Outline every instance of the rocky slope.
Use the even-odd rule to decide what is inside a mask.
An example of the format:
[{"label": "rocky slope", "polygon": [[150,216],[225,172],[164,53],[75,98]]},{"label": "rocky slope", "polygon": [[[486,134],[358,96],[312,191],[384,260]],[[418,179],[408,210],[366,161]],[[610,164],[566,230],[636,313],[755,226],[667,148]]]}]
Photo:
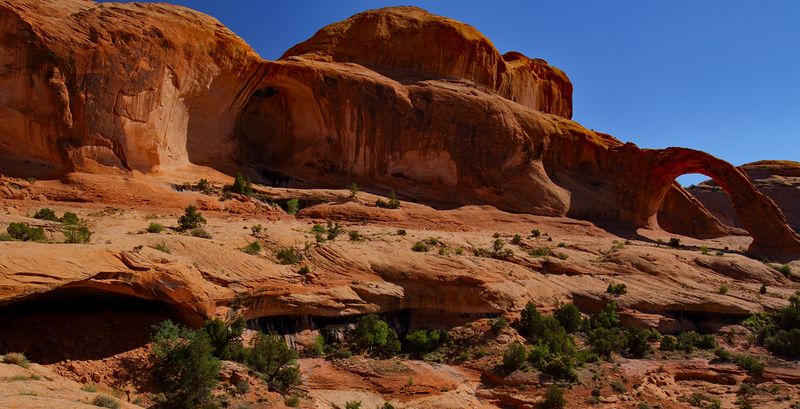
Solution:
[{"label": "rocky slope", "polygon": [[[800,287],[793,272],[800,271],[800,239],[779,207],[783,199],[752,176],[709,154],[680,147],[649,151],[572,122],[571,83],[564,73],[543,61],[512,52],[501,54],[476,28],[408,6],[368,11],[325,27],[276,61],[265,61],[215,19],[185,8],[161,4],[102,3],[80,0],[0,1],[0,101],[0,173],[0,234],[13,223],[26,223],[45,232],[40,242],[0,239],[0,353],[20,351],[63,376],[126,390],[126,401],[154,402],[143,376],[150,326],[167,318],[196,327],[207,318],[245,317],[251,329],[278,330],[302,351],[323,327],[348,326],[364,314],[379,313],[404,333],[419,328],[445,328],[470,346],[464,358],[441,364],[408,359],[378,360],[361,356],[337,360],[303,359],[304,407],[330,407],[356,398],[371,406],[390,400],[400,407],[534,407],[541,399],[539,373],[497,374],[505,347],[523,338],[512,328],[492,332],[488,318],[503,316],[513,320],[530,299],[545,312],[568,300],[590,315],[613,299],[624,324],[674,333],[694,329],[715,332],[750,315],[779,308]],[[628,407],[641,399],[668,408],[686,406],[678,399],[696,388],[713,391],[729,404],[737,397],[732,385],[749,377],[733,366],[686,361],[685,357],[666,354],[647,360],[623,360],[621,365],[600,363],[581,371],[570,407],[583,407],[593,387],[601,387],[608,407]],[[255,407],[284,407],[283,398],[269,391],[240,365],[227,362],[218,396]],[[728,227],[673,180],[684,173],[707,173],[729,194],[738,222]],[[762,380],[796,398],[797,366],[756,349],[770,364]],[[68,224],[31,217],[43,207],[76,213],[92,234],[87,243],[67,243]],[[188,205],[196,205],[208,220],[204,233],[178,229],[176,221]],[[81,406],[91,396],[47,373],[59,386],[34,384]],[[3,399],[18,407],[45,407],[17,383]],[[224,187],[238,170],[255,180],[252,194],[237,194]],[[724,345],[740,352],[753,350],[736,327]],[[392,189],[402,198],[397,210],[376,205]],[[626,382],[631,392],[611,391],[596,378]],[[2,364],[0,373],[14,371],[4,382],[31,374]],[[242,378],[253,385],[250,394],[232,390]],[[609,284],[626,284],[627,294],[610,295]],[[355,181],[364,191],[352,194],[343,188]],[[754,256],[768,256],[781,264],[758,262]],[[300,211],[286,212],[295,199]]]},{"label": "rocky slope", "polygon": [[[751,180],[756,188],[769,197],[779,206],[786,217],[791,227],[796,231],[800,231],[800,163],[789,161],[761,161],[743,165],[739,167]],[[741,227],[741,223],[731,203],[731,199],[712,179],[686,189],[694,196],[721,221],[730,226]]]}]

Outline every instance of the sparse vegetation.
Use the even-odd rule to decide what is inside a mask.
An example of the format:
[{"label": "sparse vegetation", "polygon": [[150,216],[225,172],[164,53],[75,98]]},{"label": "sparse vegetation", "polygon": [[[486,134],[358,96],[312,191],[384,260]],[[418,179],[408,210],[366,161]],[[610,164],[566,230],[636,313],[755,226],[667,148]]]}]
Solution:
[{"label": "sparse vegetation", "polygon": [[615,284],[611,283],[607,288],[606,292],[610,294],[617,295],[623,295],[627,293],[627,287],[626,285],[621,283]]},{"label": "sparse vegetation", "polygon": [[567,402],[564,397],[564,393],[562,389],[556,385],[552,385],[548,387],[545,393],[545,398],[542,402],[542,409],[560,409],[565,407]]},{"label": "sparse vegetation", "polygon": [[791,275],[792,270],[790,265],[786,264],[785,264],[783,265],[782,265],[777,269],[780,273],[786,277],[792,276]]},{"label": "sparse vegetation", "polygon": [[350,230],[349,233],[349,237],[350,241],[363,241],[365,237],[356,230]]},{"label": "sparse vegetation", "polygon": [[29,368],[30,362],[27,357],[23,354],[18,352],[12,352],[4,355],[3,360],[4,363],[16,365],[25,368]]},{"label": "sparse vegetation", "polygon": [[196,228],[191,230],[190,234],[194,237],[202,238],[207,239],[211,239],[212,235],[206,230],[202,228]]},{"label": "sparse vegetation", "polygon": [[237,172],[235,176],[234,181],[230,188],[230,191],[240,194],[250,196],[253,192],[252,187],[252,183],[244,178],[244,177],[241,173]]},{"label": "sparse vegetation", "polygon": [[27,223],[10,223],[7,228],[7,232],[10,237],[16,240],[25,241],[34,241],[38,242],[45,241],[44,229],[40,227],[34,228]]},{"label": "sparse vegetation", "polygon": [[146,230],[149,233],[160,233],[164,230],[164,226],[161,224],[155,222],[151,222],[148,226]]},{"label": "sparse vegetation", "polygon": [[347,401],[345,404],[345,409],[361,409],[361,401],[357,401],[353,400],[355,401]]},{"label": "sparse vegetation", "polygon": [[669,246],[674,248],[678,248],[681,246],[680,241],[680,239],[672,237],[672,238],[669,239],[669,243],[668,244]]},{"label": "sparse vegetation", "polygon": [[540,230],[535,228],[536,229],[532,229],[531,232],[532,237],[537,238],[538,238],[542,235],[541,234]]},{"label": "sparse vegetation", "polygon": [[706,246],[702,246],[701,245],[700,250],[703,255],[708,255],[710,254],[710,250]]},{"label": "sparse vegetation", "polygon": [[724,295],[728,293],[729,289],[730,288],[725,285],[721,285],[718,290],[718,293],[722,295]]},{"label": "sparse vegetation", "polygon": [[110,396],[101,394],[95,397],[91,403],[95,406],[102,407],[112,409],[119,409],[121,406],[119,400]]},{"label": "sparse vegetation", "polygon": [[296,264],[300,261],[301,257],[300,251],[294,247],[288,247],[280,249],[276,253],[276,257],[281,264],[287,265]]},{"label": "sparse vegetation", "polygon": [[255,255],[259,254],[262,248],[262,247],[259,241],[254,241],[240,249],[244,252],[251,255]]},{"label": "sparse vegetation", "polygon": [[749,375],[756,376],[761,376],[763,372],[764,368],[764,364],[754,356],[746,354],[738,354],[733,356],[733,360],[738,366],[747,371]]},{"label": "sparse vegetation", "polygon": [[296,198],[290,198],[286,203],[286,211],[287,213],[292,215],[296,215],[299,210],[300,206],[299,200]]},{"label": "sparse vegetation", "polygon": [[85,243],[89,242],[92,232],[85,226],[66,226],[62,232],[65,237],[65,242],[68,243],[78,244]]},{"label": "sparse vegetation", "polygon": [[196,183],[195,188],[202,193],[207,195],[213,193],[212,187],[208,180],[204,178],[202,178]]},{"label": "sparse vegetation", "polygon": [[54,211],[48,208],[42,208],[38,210],[37,211],[33,217],[37,219],[53,221],[59,221],[59,219],[56,215]]},{"label": "sparse vegetation", "polygon": [[800,292],[797,292],[789,298],[789,305],[779,309],[773,314],[769,315],[765,314],[757,314],[750,317],[742,322],[743,325],[755,332],[756,341],[760,344],[764,345],[767,349],[776,354],[794,359],[800,358]]},{"label": "sparse vegetation", "polygon": [[527,358],[527,351],[524,345],[517,342],[513,342],[507,349],[504,354],[503,359],[503,366],[507,369],[511,371],[521,369],[525,363]]},{"label": "sparse vegetation", "polygon": [[401,205],[401,201],[397,198],[394,190],[391,190],[388,197],[388,202],[381,199],[376,200],[376,206],[381,208],[394,209],[398,209]]},{"label": "sparse vegetation", "polygon": [[350,193],[350,198],[355,198],[359,192],[359,190],[358,185],[354,182],[353,181],[349,187]]},{"label": "sparse vegetation", "polygon": [[429,251],[429,247],[426,243],[422,241],[418,241],[412,246],[411,250],[415,252],[425,252]]},{"label": "sparse vegetation", "polygon": [[178,223],[180,230],[186,230],[195,229],[200,227],[206,224],[206,220],[194,205],[190,205],[186,207],[184,215],[180,216],[178,220]]},{"label": "sparse vegetation", "polygon": [[515,234],[512,239],[511,243],[515,245],[520,245],[522,241],[522,239],[521,235],[517,234]]},{"label": "sparse vegetation", "polygon": [[531,250],[530,250],[529,254],[534,257],[539,257],[548,256],[552,255],[552,252],[549,248],[545,247],[538,247],[540,248],[535,248]]},{"label": "sparse vegetation", "polygon": [[162,242],[163,243],[159,243],[154,246],[155,249],[165,253],[167,254],[171,254],[171,250],[166,243]]}]

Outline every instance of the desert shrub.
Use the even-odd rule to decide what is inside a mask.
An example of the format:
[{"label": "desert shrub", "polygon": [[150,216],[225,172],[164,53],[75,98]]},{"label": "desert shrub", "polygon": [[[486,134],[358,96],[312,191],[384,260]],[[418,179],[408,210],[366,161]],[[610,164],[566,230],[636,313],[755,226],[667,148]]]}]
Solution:
[{"label": "desert shrub", "polygon": [[545,398],[542,402],[541,405],[543,409],[560,409],[565,407],[567,402],[564,397],[564,393],[562,389],[556,385],[552,385],[548,387],[545,393]]},{"label": "desert shrub", "polygon": [[623,383],[618,380],[614,380],[611,384],[612,390],[613,390],[618,393],[625,393],[629,390],[628,389]]},{"label": "desert shrub", "polygon": [[242,395],[247,393],[251,390],[251,386],[250,385],[246,380],[242,379],[236,383],[236,391],[238,394],[242,394]]},{"label": "desert shrub", "polygon": [[704,255],[709,255],[710,253],[709,248],[705,246],[701,246],[700,249],[701,253]]},{"label": "desert shrub", "polygon": [[168,246],[167,244],[162,242],[163,243],[159,243],[154,246],[155,249],[168,254],[171,254],[171,250]]},{"label": "desert shrub", "polygon": [[502,330],[508,327],[508,322],[506,318],[502,316],[496,318],[492,321],[491,330],[494,333],[498,333]]},{"label": "desert shrub", "polygon": [[321,357],[326,354],[327,347],[324,336],[319,335],[315,337],[312,345],[310,351],[313,356]]},{"label": "desert shrub", "polygon": [[262,247],[259,241],[254,241],[241,248],[240,250],[246,253],[251,255],[255,255],[259,254],[262,248]]},{"label": "desert shrub", "polygon": [[255,225],[251,226],[251,232],[253,236],[260,234],[263,230],[263,226],[260,224]]},{"label": "desert shrub", "polygon": [[548,256],[552,255],[552,251],[549,248],[545,247],[538,247],[540,248],[535,248],[529,251],[529,254],[534,257],[539,257]]},{"label": "desert shrub", "polygon": [[317,233],[320,234],[326,233],[327,230],[326,230],[325,226],[324,226],[320,224],[314,224],[311,229],[311,232],[317,234]]},{"label": "desert shrub", "polygon": [[625,331],[626,341],[627,355],[634,358],[640,358],[653,351],[650,345],[648,340],[650,335],[650,331],[646,329],[636,328],[629,328]]},{"label": "desert shrub", "polygon": [[292,215],[296,215],[299,210],[299,200],[296,198],[290,198],[286,203],[286,211],[287,213]]},{"label": "desert shrub", "polygon": [[67,226],[62,232],[65,237],[65,243],[85,243],[89,242],[92,232],[85,226]]},{"label": "desert shrub", "polygon": [[581,314],[579,310],[575,305],[570,303],[571,304],[562,304],[555,310],[553,315],[554,317],[568,333],[574,333],[579,329],[582,322]]},{"label": "desert shrub", "polygon": [[300,261],[301,257],[300,251],[294,247],[287,247],[281,249],[276,252],[276,258],[279,260],[280,264],[287,265],[296,264]]},{"label": "desert shrub", "polygon": [[776,354],[789,357],[796,359],[800,356],[800,327],[788,330],[779,330],[773,335],[766,338],[764,343],[768,350]]},{"label": "desert shrub", "polygon": [[786,277],[789,277],[791,274],[792,269],[790,268],[792,267],[787,264],[783,264],[785,265],[780,266],[777,270]]},{"label": "desert shrub", "polygon": [[505,242],[501,239],[495,239],[493,242],[491,252],[491,257],[497,259],[506,260],[513,256],[513,250],[505,248]]},{"label": "desert shrub", "polygon": [[248,180],[246,180],[242,174],[237,172],[235,176],[234,181],[230,188],[231,191],[237,193],[244,195],[250,195],[253,193],[252,188],[252,183]]},{"label": "desert shrub", "polygon": [[30,364],[30,362],[24,354],[16,352],[11,352],[3,356],[3,362],[9,364],[20,366],[26,369]]},{"label": "desert shrub", "polygon": [[151,222],[148,226],[146,230],[149,233],[160,233],[164,230],[164,226],[161,224],[155,222]]},{"label": "desert shrub", "polygon": [[767,293],[767,286],[764,284],[763,283],[759,289],[759,294],[763,295]]},{"label": "desert shrub", "polygon": [[509,345],[503,356],[503,366],[507,369],[511,371],[521,369],[525,363],[527,356],[527,352],[525,346],[520,343],[516,342]]},{"label": "desert shrub", "polygon": [[762,376],[764,368],[764,364],[755,357],[751,355],[745,354],[738,354],[733,357],[734,362],[740,367],[748,372],[751,376]]},{"label": "desert shrub", "polygon": [[412,251],[417,252],[425,252],[429,251],[429,247],[426,243],[422,241],[418,241],[411,247]]},{"label": "desert shrub", "polygon": [[521,235],[517,234],[515,234],[512,239],[511,243],[515,245],[520,245],[522,240],[522,239]]},{"label": "desert shrub", "polygon": [[678,349],[678,343],[675,337],[670,335],[662,336],[661,343],[659,349],[662,351],[674,351]]},{"label": "desert shrub", "polygon": [[674,238],[670,238],[669,241],[668,245],[671,247],[677,248],[681,246],[680,241],[680,239],[676,238],[672,237]]},{"label": "desert shrub", "polygon": [[354,343],[362,350],[366,350],[370,353],[381,353],[387,355],[393,355],[399,352],[401,346],[396,331],[389,327],[388,323],[382,320],[376,314],[369,314],[359,319],[352,334]]},{"label": "desert shrub", "polygon": [[45,239],[44,229],[40,227],[36,228],[32,228],[28,223],[10,223],[7,228],[7,232],[9,236],[16,240],[27,241],[44,241]]},{"label": "desert shrub", "polygon": [[53,221],[59,221],[59,219],[56,215],[54,211],[48,208],[42,208],[38,210],[37,211],[33,217],[37,219]]},{"label": "desert shrub", "polygon": [[212,187],[208,180],[204,178],[202,178],[196,183],[195,187],[197,190],[205,194],[211,194],[212,192]]},{"label": "desert shrub", "polygon": [[440,330],[418,330],[408,334],[405,339],[405,345],[407,349],[418,356],[421,356],[433,351],[443,344],[447,339],[447,332]]},{"label": "desert shrub", "polygon": [[349,233],[349,237],[350,241],[363,241],[365,237],[356,230],[350,230]]},{"label": "desert shrub", "polygon": [[541,233],[539,229],[532,229],[531,231],[531,235],[535,238],[537,238],[541,236]]},{"label": "desert shrub", "polygon": [[359,190],[358,185],[354,182],[353,181],[349,187],[350,193],[350,198],[355,198],[359,192]]},{"label": "desert shrub", "polygon": [[217,385],[220,367],[219,361],[213,356],[213,349],[205,332],[192,330],[178,326],[167,320],[154,327],[154,332],[151,336],[152,348],[150,355],[156,390],[164,395],[163,407],[169,408],[186,409],[199,407],[211,401],[213,388]]},{"label": "desert shrub", "polygon": [[694,331],[685,331],[680,333],[677,340],[677,344],[676,348],[685,352],[691,352],[696,349],[709,350],[716,349],[718,346],[716,339],[712,334],[700,334]]},{"label": "desert shrub", "polygon": [[330,221],[328,221],[326,226],[327,232],[327,239],[329,240],[333,240],[343,231],[343,227],[338,223],[334,223]]},{"label": "desert shrub", "polygon": [[191,230],[190,234],[194,237],[202,238],[207,239],[211,239],[212,235],[206,230],[202,228],[196,228]]},{"label": "desert shrub", "polygon": [[360,409],[362,404],[361,401],[347,401],[345,404],[345,409]]},{"label": "desert shrub", "polygon": [[63,214],[63,215],[60,219],[61,223],[67,225],[76,225],[81,223],[81,221],[77,214],[68,211]]},{"label": "desert shrub", "polygon": [[241,360],[243,357],[243,351],[242,336],[246,323],[242,316],[238,316],[228,324],[219,319],[215,319],[206,321],[200,330],[206,334],[212,349],[212,354],[216,357],[223,360]]},{"label": "desert shrub", "polygon": [[724,363],[731,362],[733,358],[733,354],[725,348],[720,347],[714,350],[714,352],[717,360]]},{"label": "desert shrub", "polygon": [[376,206],[381,208],[394,209],[399,208],[401,204],[399,199],[397,198],[394,190],[391,190],[388,197],[388,202],[382,200],[381,198],[376,201]]},{"label": "desert shrub", "polygon": [[721,285],[718,290],[718,293],[722,295],[724,295],[728,293],[729,289],[730,288],[725,285]]},{"label": "desert shrub", "polygon": [[300,398],[296,395],[291,395],[293,396],[286,397],[284,401],[285,405],[289,407],[299,407],[300,405]]},{"label": "desert shrub", "polygon": [[621,353],[626,347],[627,338],[617,328],[608,328],[600,327],[591,330],[588,337],[588,341],[592,351],[598,355],[610,360],[613,353]]},{"label": "desert shrub", "polygon": [[389,402],[385,402],[379,409],[395,409],[395,407],[390,403]]},{"label": "desert shrub", "polygon": [[401,236],[405,236],[407,233],[405,229],[398,229],[396,232],[396,234]]},{"label": "desert shrub", "polygon": [[617,302],[611,301],[604,306],[600,313],[591,317],[591,328],[605,328],[614,329],[620,327],[620,321],[616,312],[617,308]]},{"label": "desert shrub", "polygon": [[268,384],[270,389],[285,394],[301,382],[301,375],[297,363],[298,355],[296,351],[288,347],[283,337],[276,334],[269,334],[259,333],[253,338],[251,347],[246,354],[245,362],[248,367],[257,372],[260,377]]},{"label": "desert shrub", "polygon": [[610,284],[607,288],[607,293],[609,293],[615,295],[623,295],[627,293],[627,286],[624,284],[621,283],[617,284]]},{"label": "desert shrub", "polygon": [[119,401],[111,396],[105,395],[100,394],[95,397],[91,403],[95,406],[102,407],[112,409],[119,409],[121,406]]},{"label": "desert shrub", "polygon": [[186,207],[184,215],[180,216],[178,220],[178,225],[181,230],[186,230],[198,228],[206,224],[206,220],[194,205],[190,205]]}]

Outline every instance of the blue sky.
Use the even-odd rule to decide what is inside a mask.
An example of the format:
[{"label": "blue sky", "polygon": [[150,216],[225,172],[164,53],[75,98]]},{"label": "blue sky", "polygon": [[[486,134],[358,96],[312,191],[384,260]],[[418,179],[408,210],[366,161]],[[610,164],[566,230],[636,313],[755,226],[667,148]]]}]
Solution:
[{"label": "blue sky", "polygon": [[[564,70],[574,83],[574,119],[586,127],[602,131],[644,147],[684,146],[704,150],[737,165],[763,159],[800,160],[800,1],[686,0],[658,1],[627,0],[602,2],[597,0],[523,1],[494,2],[463,0],[413,1],[340,1],[176,0],[172,2],[203,11],[219,19],[254,47],[264,58],[275,59],[291,46],[310,37],[318,28],[369,8],[410,4],[471,24],[484,33],[502,53],[512,50],[543,59]],[[707,178],[688,174],[679,180],[686,185]]]}]

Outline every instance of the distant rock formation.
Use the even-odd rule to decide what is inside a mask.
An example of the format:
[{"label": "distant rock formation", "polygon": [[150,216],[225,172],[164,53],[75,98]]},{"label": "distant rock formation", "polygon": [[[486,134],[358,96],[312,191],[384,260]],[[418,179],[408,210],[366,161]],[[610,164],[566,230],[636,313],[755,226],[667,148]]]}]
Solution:
[{"label": "distant rock formation", "polygon": [[680,149],[644,150],[571,122],[571,84],[562,71],[518,53],[501,54],[473,27],[414,8],[402,7],[368,11],[326,27],[276,61],[261,60],[248,45],[214,19],[185,8],[160,4],[96,3],[78,0],[0,0],[0,53],[6,63],[0,73],[0,141],[0,173],[57,176],[73,171],[167,173],[198,165],[231,173],[243,169],[258,181],[276,180],[294,186],[345,186],[354,181],[373,192],[394,189],[403,197],[437,205],[490,204],[509,211],[577,218],[636,227],[658,228],[658,211],[665,196],[682,201],[678,215],[664,215],[667,224],[688,234],[711,236],[729,232],[672,182],[686,172],[707,172],[731,192],[742,224],[754,237],[750,250],[759,253],[800,253],[800,237],[791,230],[777,206],[731,165],[701,152]]},{"label": "distant rock formation", "polygon": [[[779,206],[786,217],[790,225],[796,232],[800,232],[800,163],[791,161],[779,161],[765,160],[746,164],[739,167],[748,177],[757,189],[769,197]],[[742,227],[742,224],[732,205],[731,197],[714,180],[710,180],[691,186],[687,190],[694,196],[721,221],[729,226]]]}]

